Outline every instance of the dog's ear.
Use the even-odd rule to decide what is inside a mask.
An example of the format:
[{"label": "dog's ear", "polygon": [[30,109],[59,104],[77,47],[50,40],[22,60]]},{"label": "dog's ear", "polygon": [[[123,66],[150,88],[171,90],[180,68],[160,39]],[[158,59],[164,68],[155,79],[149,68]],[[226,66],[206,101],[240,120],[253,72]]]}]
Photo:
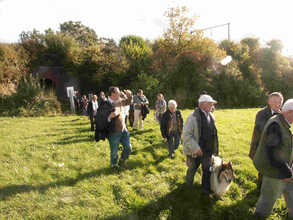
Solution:
[{"label": "dog's ear", "polygon": [[230,161],[229,160],[228,167],[233,171],[234,171],[232,166],[232,162]]}]

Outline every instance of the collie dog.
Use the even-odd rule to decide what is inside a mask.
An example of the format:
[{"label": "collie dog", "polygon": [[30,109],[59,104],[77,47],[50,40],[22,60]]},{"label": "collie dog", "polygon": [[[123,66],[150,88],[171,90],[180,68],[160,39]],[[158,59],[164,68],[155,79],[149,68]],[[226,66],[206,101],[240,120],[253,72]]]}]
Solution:
[{"label": "collie dog", "polygon": [[216,156],[212,156],[212,166],[210,167],[211,175],[210,181],[211,185],[211,189],[220,199],[222,196],[230,187],[234,178],[234,174],[231,162],[224,162],[220,157]]}]

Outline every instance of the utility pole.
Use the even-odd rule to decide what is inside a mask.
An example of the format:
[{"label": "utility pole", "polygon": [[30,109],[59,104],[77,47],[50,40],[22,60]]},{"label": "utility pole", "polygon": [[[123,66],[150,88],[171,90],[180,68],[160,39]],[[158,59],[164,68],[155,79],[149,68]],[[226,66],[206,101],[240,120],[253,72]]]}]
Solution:
[{"label": "utility pole", "polygon": [[230,42],[230,23],[225,23],[227,24],[223,24],[214,26],[201,29],[199,30],[204,31],[210,29],[212,29],[220,27],[227,25],[228,27],[228,39]]}]

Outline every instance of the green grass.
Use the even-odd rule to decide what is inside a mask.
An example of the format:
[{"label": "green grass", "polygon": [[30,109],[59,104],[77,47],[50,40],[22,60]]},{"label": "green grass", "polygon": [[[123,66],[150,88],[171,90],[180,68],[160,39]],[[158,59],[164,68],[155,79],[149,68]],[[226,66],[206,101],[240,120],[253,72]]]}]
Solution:
[{"label": "green grass", "polygon": [[[181,145],[175,156],[174,161],[168,158],[167,145],[161,137],[158,124],[154,120],[151,113],[146,120],[143,131],[131,132],[131,141],[133,149],[129,162],[129,169],[118,172],[112,171],[109,167],[109,146],[107,141],[95,143],[87,117],[81,116],[66,116],[27,118],[12,118],[4,117],[0,118],[0,219],[170,219],[252,219],[257,199],[256,184],[256,171],[248,155],[255,114],[258,109],[239,109],[235,110],[216,110],[216,115],[220,146],[220,155],[233,163],[236,177],[230,189],[222,201],[210,201],[201,192],[200,184],[201,180],[200,171],[196,174],[194,187],[190,189],[183,184],[186,170],[185,159]],[[287,213],[283,197],[276,203],[270,219],[281,219],[286,217]],[[183,114],[184,120],[193,111],[184,109]]]}]

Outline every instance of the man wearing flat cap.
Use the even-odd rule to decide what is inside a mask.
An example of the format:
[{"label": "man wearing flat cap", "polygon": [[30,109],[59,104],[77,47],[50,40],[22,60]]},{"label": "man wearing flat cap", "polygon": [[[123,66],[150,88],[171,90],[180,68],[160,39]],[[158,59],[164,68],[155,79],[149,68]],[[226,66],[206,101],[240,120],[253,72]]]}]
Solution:
[{"label": "man wearing flat cap", "polygon": [[293,121],[293,99],[289,99],[283,105],[281,114],[276,115],[270,118],[265,125],[264,129],[261,136],[260,141],[253,159],[254,166],[263,176],[260,195],[256,207],[255,214],[265,218],[269,216],[273,208],[275,202],[283,193],[286,202],[290,218],[293,218],[293,180],[292,163],[293,159],[292,140],[292,134],[290,130],[290,126]]},{"label": "man wearing flat cap", "polygon": [[194,176],[200,164],[202,164],[202,189],[205,194],[209,195],[211,194],[210,183],[210,178],[211,174],[210,169],[211,165],[211,159],[212,155],[218,155],[218,140],[217,131],[215,123],[215,118],[211,112],[217,102],[210,95],[204,94],[199,97],[198,101],[199,105],[188,117],[185,124],[184,124],[182,137],[184,153],[187,157],[186,163],[188,167],[186,175],[186,185],[193,186]]}]

